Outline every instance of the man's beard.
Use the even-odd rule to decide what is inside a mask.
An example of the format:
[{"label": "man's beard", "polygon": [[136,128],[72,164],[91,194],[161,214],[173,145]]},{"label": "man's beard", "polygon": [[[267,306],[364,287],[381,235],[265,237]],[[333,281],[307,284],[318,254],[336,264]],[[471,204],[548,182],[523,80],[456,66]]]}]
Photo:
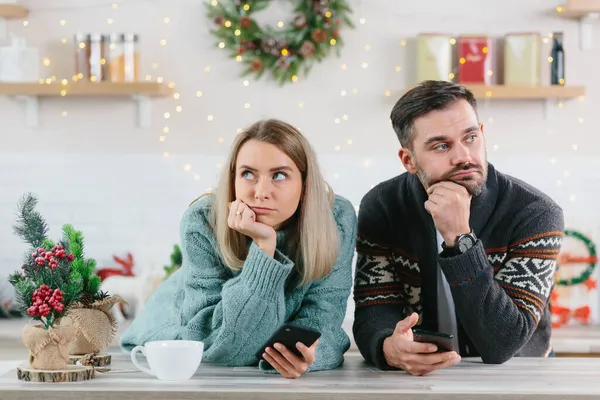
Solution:
[{"label": "man's beard", "polygon": [[[432,179],[418,164],[415,159],[415,167],[417,170],[417,175],[424,186],[426,190],[436,183],[443,181],[450,181],[462,186],[465,187],[471,196],[477,196],[482,192],[487,180],[487,166],[483,167],[479,165],[470,163],[462,164],[443,174],[442,178],[436,179]],[[469,176],[457,179],[452,179],[453,175],[465,170],[475,170],[475,174],[479,174],[481,178],[479,181],[476,176],[474,177]]]}]

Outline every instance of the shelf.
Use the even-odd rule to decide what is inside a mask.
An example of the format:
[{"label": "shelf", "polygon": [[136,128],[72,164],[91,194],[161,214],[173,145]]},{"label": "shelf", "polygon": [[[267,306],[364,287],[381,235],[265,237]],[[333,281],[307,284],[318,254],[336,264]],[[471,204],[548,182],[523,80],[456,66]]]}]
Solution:
[{"label": "shelf", "polygon": [[89,82],[53,83],[49,84],[43,83],[10,83],[0,82],[0,96],[10,96],[25,101],[27,124],[30,128],[38,126],[39,99],[43,97],[94,97],[98,98],[115,97],[133,98],[138,104],[138,127],[149,127],[151,118],[151,98],[171,96],[172,90],[165,84],[150,82],[118,83],[105,82],[93,83]]},{"label": "shelf", "polygon": [[494,99],[530,100],[535,99],[570,99],[579,97],[585,95],[585,87],[579,86],[542,86],[536,87],[522,86],[488,85],[465,85],[468,89],[472,91],[475,97],[483,99],[487,98]]},{"label": "shelf", "polygon": [[556,8],[556,12],[562,17],[567,18],[578,19],[583,18],[587,16],[592,13],[600,13],[600,0],[570,0],[565,4]]},{"label": "shelf", "polygon": [[593,29],[592,22],[600,20],[600,0],[568,0],[566,4],[556,7],[556,14],[563,18],[575,19],[579,20],[580,30],[580,48],[583,50],[588,50],[592,48]]},{"label": "shelf", "polygon": [[141,82],[123,83],[101,82],[97,83],[85,82],[71,82],[64,85],[61,82],[48,84],[35,82],[29,83],[10,83],[0,82],[0,95],[13,95],[46,97],[55,96],[63,96],[63,89],[66,93],[66,96],[88,96],[92,97],[103,96],[119,97],[124,96],[133,96],[138,95],[152,97],[162,97],[169,96],[172,91],[167,85],[153,82]]},{"label": "shelf", "polygon": [[464,84],[473,94],[478,99],[489,99],[518,100],[540,100],[563,99],[572,99],[585,95],[585,87],[581,86],[536,86],[538,87],[522,86],[490,85],[468,84]]},{"label": "shelf", "polygon": [[11,19],[20,19],[25,18],[29,15],[29,10],[22,6],[14,4],[0,4],[0,18]]},{"label": "shelf", "polygon": [[[553,107],[553,101],[558,102],[562,100],[574,99],[585,95],[585,87],[581,86],[539,86],[535,87],[523,86],[489,85],[464,84],[473,94],[479,101],[484,100],[543,100],[545,103],[544,112],[546,119],[550,116],[555,107]],[[397,99],[405,93],[399,93],[395,98]],[[388,92],[386,96],[392,94]]]}]

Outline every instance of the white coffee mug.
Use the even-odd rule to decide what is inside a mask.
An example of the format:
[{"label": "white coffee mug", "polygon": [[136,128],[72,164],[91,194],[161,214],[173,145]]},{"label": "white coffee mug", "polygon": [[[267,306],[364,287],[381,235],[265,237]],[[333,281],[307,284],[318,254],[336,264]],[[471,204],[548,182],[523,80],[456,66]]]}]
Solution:
[{"label": "white coffee mug", "polygon": [[[133,363],[139,370],[163,380],[178,381],[190,379],[194,374],[198,368],[202,359],[204,346],[203,342],[198,341],[176,340],[165,340],[161,341],[152,341],[133,348],[130,355]],[[141,352],[146,358],[150,368],[143,367],[138,362],[136,357],[138,352]]]}]

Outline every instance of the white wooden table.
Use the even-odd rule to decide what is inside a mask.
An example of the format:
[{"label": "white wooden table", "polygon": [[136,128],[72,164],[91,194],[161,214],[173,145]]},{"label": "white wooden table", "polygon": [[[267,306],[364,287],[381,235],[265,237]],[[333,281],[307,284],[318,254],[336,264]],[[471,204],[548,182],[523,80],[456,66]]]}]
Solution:
[{"label": "white wooden table", "polygon": [[70,399],[110,400],[199,399],[330,399],[356,400],[399,399],[417,400],[438,399],[540,399],[600,399],[600,358],[530,358],[515,358],[502,365],[484,365],[477,359],[463,359],[459,365],[421,377],[414,377],[402,372],[382,372],[365,364],[359,354],[347,354],[345,366],[337,370],[307,374],[296,380],[287,380],[277,375],[264,374],[255,368],[228,368],[202,364],[193,379],[182,382],[164,382],[140,372],[130,372],[133,366],[125,354],[113,354],[113,368],[125,371],[97,373],[95,380],[73,383],[34,383],[18,381],[14,368],[20,361],[0,361],[0,400],[41,399],[47,400]]},{"label": "white wooden table", "polygon": [[552,342],[555,352],[562,356],[591,356],[598,357],[600,354],[600,327],[572,326],[567,326],[552,330]]}]

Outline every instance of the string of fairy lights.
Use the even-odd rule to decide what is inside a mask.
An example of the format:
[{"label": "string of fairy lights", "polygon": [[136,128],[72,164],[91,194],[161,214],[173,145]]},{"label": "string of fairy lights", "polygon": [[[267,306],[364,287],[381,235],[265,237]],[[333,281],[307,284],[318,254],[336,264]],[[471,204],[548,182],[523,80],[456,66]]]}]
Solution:
[{"label": "string of fairy lights", "polygon": [[[171,133],[171,128],[169,123],[175,115],[184,112],[181,103],[181,93],[176,90],[176,83],[172,81],[166,82],[164,77],[160,76],[158,62],[151,62],[151,72],[144,75],[144,80],[150,82],[167,83],[168,87],[175,90],[172,97],[175,102],[175,107],[164,110],[162,114],[164,121],[157,139],[166,146],[162,156],[168,158],[172,155],[168,150],[168,138]],[[135,3],[137,0],[122,0],[118,2],[82,6],[64,7],[47,7],[34,10],[38,12],[48,10],[66,9],[70,10],[77,9],[100,8],[110,7],[112,15],[105,20],[108,26],[115,24],[115,18],[122,3]],[[40,80],[40,84],[50,84],[59,81],[65,86],[82,78],[81,76],[73,76],[69,78],[58,78],[53,75]],[[488,115],[486,120],[487,124],[493,124],[498,121],[491,115],[493,96],[491,91],[485,97],[482,104]],[[356,67],[367,69],[374,63],[373,58],[368,55],[373,53],[371,44],[367,43],[363,47],[365,57]],[[201,181],[201,174],[195,170],[190,162],[184,162],[182,168],[196,181]],[[355,96],[359,95],[359,90],[356,86],[338,90],[341,97]],[[350,117],[347,112],[333,116],[332,121],[333,125],[339,125],[349,121]],[[338,143],[333,146],[333,152],[338,153],[342,151],[345,146],[352,146],[355,141],[351,138],[347,138],[345,143]],[[556,186],[563,186],[571,174],[571,170],[564,170],[561,176],[556,179]],[[548,55],[552,37],[552,32],[543,38],[544,47]],[[367,24],[366,18],[360,15],[360,10],[356,19],[358,28]],[[390,89],[384,90],[384,96],[397,98],[401,94]],[[50,67],[52,63],[51,58],[47,56],[42,58],[43,67]],[[169,40],[163,36],[156,45],[163,47],[168,46]],[[393,65],[392,67],[395,73],[404,73],[403,65]],[[166,15],[161,22],[168,27],[172,22],[170,16]],[[407,48],[407,39],[399,39],[397,43],[403,48]],[[298,100],[297,108],[302,109],[306,107],[306,100]],[[370,168],[372,159],[366,159],[361,162],[365,168]],[[68,25],[68,21],[61,17],[58,21],[59,26],[64,27]],[[352,66],[342,61],[340,65],[341,70],[346,71]],[[64,36],[60,39],[61,45],[68,45],[72,42]],[[549,159],[550,164],[555,165],[560,161],[556,155]],[[248,79],[240,78],[242,86],[248,87],[251,83]],[[206,73],[210,73],[212,69],[211,65],[206,64],[202,70]],[[575,142],[569,148],[576,153],[580,146]],[[206,115],[206,121],[211,122],[215,120],[213,113]],[[560,100],[555,106],[559,110],[564,109],[564,103]],[[496,142],[490,145],[495,152],[501,148]],[[195,94],[198,98],[204,97],[204,92],[198,89]],[[552,128],[547,128],[547,136],[553,136],[555,132]],[[66,118],[69,114],[68,110],[62,110],[60,115]],[[221,136],[217,138],[219,144],[225,144],[225,138]],[[31,25],[27,19],[21,22],[25,28]],[[572,194],[568,196],[571,202],[576,201],[576,195]],[[454,38],[450,38],[450,43],[453,47],[458,41]],[[281,29],[284,25],[284,21],[278,21],[276,25]],[[579,116],[576,123],[583,124],[585,119]],[[64,97],[68,94],[66,88],[59,93]],[[252,104],[245,102],[243,108],[250,109]],[[448,76],[448,80],[454,80],[456,76],[452,73]],[[490,68],[488,75],[493,77],[494,71]],[[335,180],[340,176],[336,171],[333,175]],[[219,0],[212,0],[212,5],[216,6]],[[553,61],[550,55],[547,60],[549,64]],[[578,101],[584,102],[585,98],[581,96]],[[216,164],[217,169],[221,168],[222,164]],[[237,128],[237,133],[241,132],[241,128]],[[213,189],[207,187],[208,192]],[[223,48],[224,44],[217,46]]]}]

